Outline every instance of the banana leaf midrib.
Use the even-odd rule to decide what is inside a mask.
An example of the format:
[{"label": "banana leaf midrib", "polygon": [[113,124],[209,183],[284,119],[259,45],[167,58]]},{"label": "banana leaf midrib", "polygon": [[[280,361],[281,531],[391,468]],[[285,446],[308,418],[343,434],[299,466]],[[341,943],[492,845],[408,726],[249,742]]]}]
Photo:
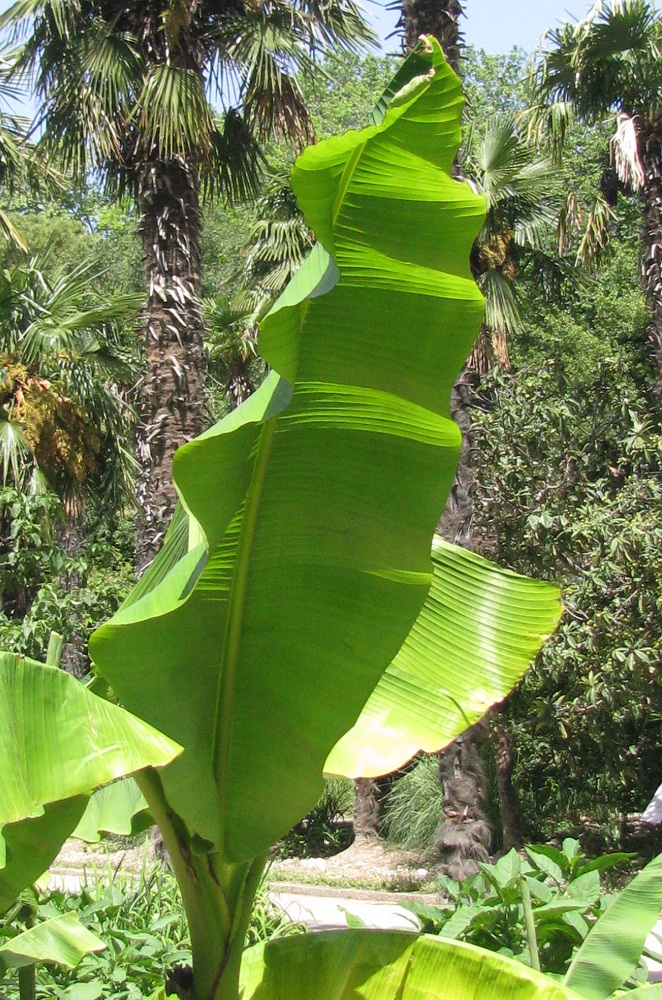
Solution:
[{"label": "banana leaf midrib", "polygon": [[239,658],[242,619],[246,599],[248,575],[257,519],[278,416],[274,416],[263,425],[250,484],[246,498],[233,575],[228,597],[228,609],[225,633],[220,657],[223,668],[219,671],[213,734],[214,742],[212,754],[213,767],[221,805],[220,820],[222,827],[218,847],[223,851],[226,816],[226,811],[222,807],[225,799],[223,783],[227,778],[231,744],[231,722],[234,697],[234,684]]}]

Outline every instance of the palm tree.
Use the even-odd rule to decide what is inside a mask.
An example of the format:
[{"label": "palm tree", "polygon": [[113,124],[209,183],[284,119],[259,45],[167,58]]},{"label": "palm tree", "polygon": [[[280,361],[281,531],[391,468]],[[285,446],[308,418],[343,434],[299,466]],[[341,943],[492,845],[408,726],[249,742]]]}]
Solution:
[{"label": "palm tree", "polygon": [[267,374],[267,365],[257,354],[257,326],[253,309],[241,309],[225,297],[203,299],[203,304],[206,324],[205,347],[210,383],[210,407],[213,417],[217,419],[238,406],[256,389]]},{"label": "palm tree", "polygon": [[555,152],[559,155],[573,114],[583,121],[595,121],[610,115],[614,128],[611,149],[612,161],[620,181],[641,196],[644,227],[643,278],[653,318],[651,336],[660,371],[658,388],[662,390],[662,86],[662,19],[649,0],[597,0],[587,18],[575,24],[566,24],[548,33],[533,74],[538,104],[532,109],[531,130],[538,136],[550,135]]},{"label": "palm tree", "polygon": [[398,26],[403,32],[405,45],[408,51],[413,49],[422,34],[431,34],[436,37],[449,64],[457,73],[463,41],[458,22],[464,13],[461,0],[401,0],[401,13]]},{"label": "palm tree", "polygon": [[236,309],[250,313],[257,324],[271,303],[279,296],[313,247],[314,237],[297,206],[289,181],[291,162],[285,159],[280,165],[272,170],[263,193],[255,204],[257,217],[250,230],[242,251],[241,265],[230,280],[237,283],[238,289],[231,301]]},{"label": "palm tree", "polygon": [[[300,0],[277,0],[249,5],[198,0],[153,0],[129,4],[96,0],[17,0],[0,19],[17,45],[15,70],[31,81],[41,105],[36,125],[43,130],[46,149],[59,152],[66,167],[80,178],[95,170],[111,192],[126,192],[134,198],[140,215],[147,290],[145,321],[147,371],[140,394],[137,494],[144,520],[139,529],[138,563],[141,569],[155,554],[175,503],[171,472],[175,448],[202,429],[203,383],[203,314],[200,293],[201,196],[243,197],[255,193],[262,161],[259,139],[275,131],[301,142],[310,132],[298,77],[312,70],[316,54],[335,44],[352,48],[373,38],[353,0],[334,0],[321,4]],[[225,111],[217,116],[209,102],[211,91],[220,99]]]},{"label": "palm tree", "polygon": [[504,370],[510,367],[508,338],[522,332],[523,327],[516,282],[518,270],[527,258],[539,269],[548,273],[560,270],[561,263],[551,251],[552,237],[558,222],[561,205],[560,172],[550,159],[538,157],[519,135],[512,119],[506,118],[491,125],[481,138],[470,130],[462,155],[462,170],[474,190],[485,196],[487,207],[486,220],[472,250],[471,260],[472,272],[485,297],[485,315],[481,330],[469,360],[469,366],[482,376],[496,363]]},{"label": "palm tree", "polygon": [[130,443],[132,411],[121,386],[134,382],[136,369],[121,342],[122,327],[136,322],[142,296],[120,295],[104,300],[97,291],[100,275],[87,266],[48,279],[39,260],[34,259],[0,273],[0,470],[3,482],[34,493],[49,490],[58,494],[71,514],[89,494],[102,494],[114,502],[131,496],[134,465]]}]

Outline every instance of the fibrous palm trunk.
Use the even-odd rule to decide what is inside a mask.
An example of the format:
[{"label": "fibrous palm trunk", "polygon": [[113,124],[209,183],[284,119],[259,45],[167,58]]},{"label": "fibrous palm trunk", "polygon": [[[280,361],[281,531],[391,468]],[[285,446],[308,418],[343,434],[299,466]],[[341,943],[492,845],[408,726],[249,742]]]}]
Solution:
[{"label": "fibrous palm trunk", "polygon": [[662,397],[662,114],[652,112],[648,119],[641,127],[639,138],[642,165],[644,170],[645,180],[642,192],[643,201],[644,235],[645,248],[642,269],[645,290],[652,312],[651,337],[658,367],[658,392]]},{"label": "fibrous palm trunk", "polygon": [[515,847],[520,849],[524,841],[523,832],[523,823],[520,806],[513,782],[513,774],[515,762],[512,741],[502,713],[494,713],[491,737],[495,768],[496,780],[499,799],[500,815],[503,836],[502,849],[504,853]]},{"label": "fibrous palm trunk", "polygon": [[449,65],[457,72],[462,41],[459,25],[459,20],[463,13],[462,3],[458,0],[402,0],[402,12],[399,24],[404,30],[406,48],[411,51],[422,34],[433,34],[439,42]]},{"label": "fibrous palm trunk", "polygon": [[376,779],[360,778],[354,782],[355,798],[353,813],[353,824],[355,839],[355,843],[370,841],[376,839],[379,834],[380,796],[380,789]]},{"label": "fibrous palm trunk", "polygon": [[[494,353],[502,365],[510,365],[505,336],[491,341],[484,323],[469,359],[453,388],[451,396],[451,415],[462,431],[462,449],[455,479],[437,530],[447,541],[469,549],[473,548],[472,526],[473,504],[471,493],[474,479],[471,461],[472,441],[471,409],[474,404],[479,380],[489,368],[490,354]],[[460,769],[458,778],[467,799],[461,809],[455,800],[457,789],[452,783],[444,782],[444,816],[437,837],[437,846],[455,876],[463,878],[474,870],[475,862],[486,858],[489,845],[489,827],[484,813],[485,793],[481,787],[478,769]],[[433,34],[438,40],[449,64],[458,73],[462,41],[458,22],[463,13],[462,3],[457,0],[402,0],[401,25],[404,29],[407,48],[413,47],[421,34]],[[497,754],[497,763],[505,763],[499,778],[499,790],[508,793],[508,801],[502,804],[502,813],[508,820],[508,838],[519,840],[517,799],[506,766],[506,756]],[[469,746],[469,733],[448,748],[442,761],[459,746]],[[470,739],[479,742],[486,737],[488,729],[477,726]],[[460,757],[454,754],[455,767]]]},{"label": "fibrous palm trunk", "polygon": [[161,544],[176,502],[176,495],[172,481],[173,456],[177,448],[202,431],[203,369],[203,320],[200,296],[200,234],[201,228],[198,175],[194,167],[186,163],[183,157],[173,157],[167,161],[157,160],[148,164],[140,174],[138,196],[147,286],[145,325],[147,371],[140,391],[137,442],[138,471],[136,489],[140,513],[136,536],[136,567],[139,574],[153,558]]}]

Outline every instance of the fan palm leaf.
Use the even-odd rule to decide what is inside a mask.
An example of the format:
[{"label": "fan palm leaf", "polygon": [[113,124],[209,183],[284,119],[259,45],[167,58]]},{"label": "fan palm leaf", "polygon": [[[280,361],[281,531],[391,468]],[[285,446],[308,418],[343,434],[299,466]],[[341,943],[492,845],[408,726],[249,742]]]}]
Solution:
[{"label": "fan palm leaf", "polygon": [[[611,120],[614,130],[611,146],[612,159],[621,180],[642,195],[644,226],[643,270],[645,285],[652,312],[651,337],[662,379],[662,89],[662,19],[651,0],[597,0],[587,18],[575,24],[567,24],[547,34],[532,69],[532,79],[536,95],[536,107],[531,117],[532,129],[539,137],[550,133],[550,122],[559,121],[558,107],[564,107],[566,123],[574,115],[585,121]],[[614,215],[604,198],[597,198],[588,216],[588,224],[578,255],[580,260],[589,259],[592,252],[603,247],[609,236],[608,225]],[[551,137],[559,152],[567,130],[561,127]]]},{"label": "fan palm leaf", "polygon": [[472,355],[471,364],[480,374],[484,374],[491,354],[502,365],[508,366],[507,338],[521,332],[523,323],[517,295],[516,276],[521,263],[530,254],[550,253],[551,235],[558,218],[561,202],[559,172],[550,159],[537,157],[520,135],[514,119],[508,117],[492,124],[483,135],[470,131],[461,166],[474,189],[485,197],[487,205],[486,219],[472,252],[473,271],[486,301],[485,322],[477,346]]},{"label": "fan palm leaf", "polygon": [[38,470],[66,501],[77,503],[89,492],[100,491],[115,498],[130,496],[133,464],[128,443],[133,413],[120,386],[130,384],[135,378],[135,366],[121,343],[120,328],[135,322],[142,297],[122,295],[104,301],[96,290],[101,275],[87,264],[48,280],[37,258],[27,264],[4,272],[0,293],[0,354],[5,366],[0,365],[0,460],[5,481],[10,474],[16,486],[26,489]]}]

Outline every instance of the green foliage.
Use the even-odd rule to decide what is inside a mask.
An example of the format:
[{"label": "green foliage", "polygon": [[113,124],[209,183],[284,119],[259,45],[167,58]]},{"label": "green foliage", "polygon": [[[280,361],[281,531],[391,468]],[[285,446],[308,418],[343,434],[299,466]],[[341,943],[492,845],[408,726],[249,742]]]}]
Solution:
[{"label": "green foliage", "polygon": [[466,115],[470,123],[482,134],[491,122],[495,119],[511,116],[527,106],[527,85],[525,75],[526,53],[516,46],[507,54],[494,55],[470,46],[462,51],[461,73],[467,102]]},{"label": "green foliage", "polygon": [[440,822],[443,804],[443,794],[437,774],[438,758],[431,756],[423,756],[405,774],[395,780],[384,802],[383,830],[388,840],[397,843],[410,850],[424,851],[431,846],[435,832]]},{"label": "green foliage", "polygon": [[122,387],[129,385],[135,376],[131,353],[124,348],[122,333],[133,328],[141,302],[140,296],[123,294],[106,296],[98,289],[99,273],[87,262],[68,272],[59,270],[49,277],[36,257],[0,273],[0,460],[3,481],[31,492],[53,490],[73,508],[90,495],[104,495],[116,501],[129,495],[134,462],[129,444],[133,413]]},{"label": "green foliage", "polygon": [[541,310],[523,338],[512,347],[518,372],[512,376],[495,374],[485,386],[494,404],[477,418],[475,451],[477,471],[476,520],[482,548],[505,564],[564,582],[565,620],[508,705],[516,742],[516,783],[533,829],[546,833],[577,823],[582,815],[607,822],[618,813],[642,810],[662,778],[659,762],[662,688],[656,667],[660,654],[660,594],[662,590],[662,497],[659,408],[651,393],[653,374],[646,341],[647,312],[637,287],[632,249],[626,245],[619,249],[608,269],[568,311]]},{"label": "green foliage", "polygon": [[[525,964],[531,961],[525,918],[524,879],[531,900],[540,970],[560,976],[566,973],[576,950],[586,938],[595,920],[606,912],[613,899],[604,895],[599,873],[621,864],[632,856],[625,854],[607,854],[593,860],[586,858],[576,840],[565,838],[561,849],[545,845],[533,845],[526,848],[527,858],[523,860],[514,849],[493,864],[482,864],[480,873],[459,884],[445,875],[440,875],[440,888],[449,898],[448,906],[438,907],[415,903],[404,904],[420,918],[424,932],[439,934],[445,938],[462,940],[487,949],[508,955]],[[643,947],[643,940],[632,964],[636,964]]]},{"label": "green foliage", "polygon": [[[138,880],[114,871],[109,860],[108,873],[98,872],[96,880],[77,893],[47,891],[38,907],[38,921],[74,913],[83,925],[106,943],[105,951],[85,957],[75,971],[43,966],[37,971],[37,997],[47,1000],[140,1000],[157,990],[173,966],[190,964],[191,952],[189,932],[178,886],[173,875],[156,867],[148,876],[144,872]],[[301,928],[268,903],[265,889],[260,889],[246,941],[250,945],[299,932]],[[3,993],[10,1000],[18,996],[17,984],[7,980],[3,984]]]},{"label": "green foliage", "polygon": [[44,658],[51,630],[59,632],[67,642],[83,649],[97,624],[117,609],[133,583],[132,554],[132,523],[124,516],[119,519],[103,505],[89,507],[80,527],[66,524],[61,501],[52,494],[29,495],[8,487],[0,488],[0,647],[39,659]]},{"label": "green foliage", "polygon": [[353,53],[338,53],[326,59],[321,66],[321,72],[310,77],[305,90],[307,103],[316,134],[320,138],[354,129],[361,129],[370,120],[377,101],[391,80],[396,65],[392,58],[369,55],[362,58]]},{"label": "green foliage", "polygon": [[351,817],[354,800],[354,783],[348,779],[336,778],[326,782],[324,790],[313,810],[290,831],[276,846],[279,855],[285,857],[325,857],[335,854],[349,846],[353,837],[351,826],[340,822]]}]

